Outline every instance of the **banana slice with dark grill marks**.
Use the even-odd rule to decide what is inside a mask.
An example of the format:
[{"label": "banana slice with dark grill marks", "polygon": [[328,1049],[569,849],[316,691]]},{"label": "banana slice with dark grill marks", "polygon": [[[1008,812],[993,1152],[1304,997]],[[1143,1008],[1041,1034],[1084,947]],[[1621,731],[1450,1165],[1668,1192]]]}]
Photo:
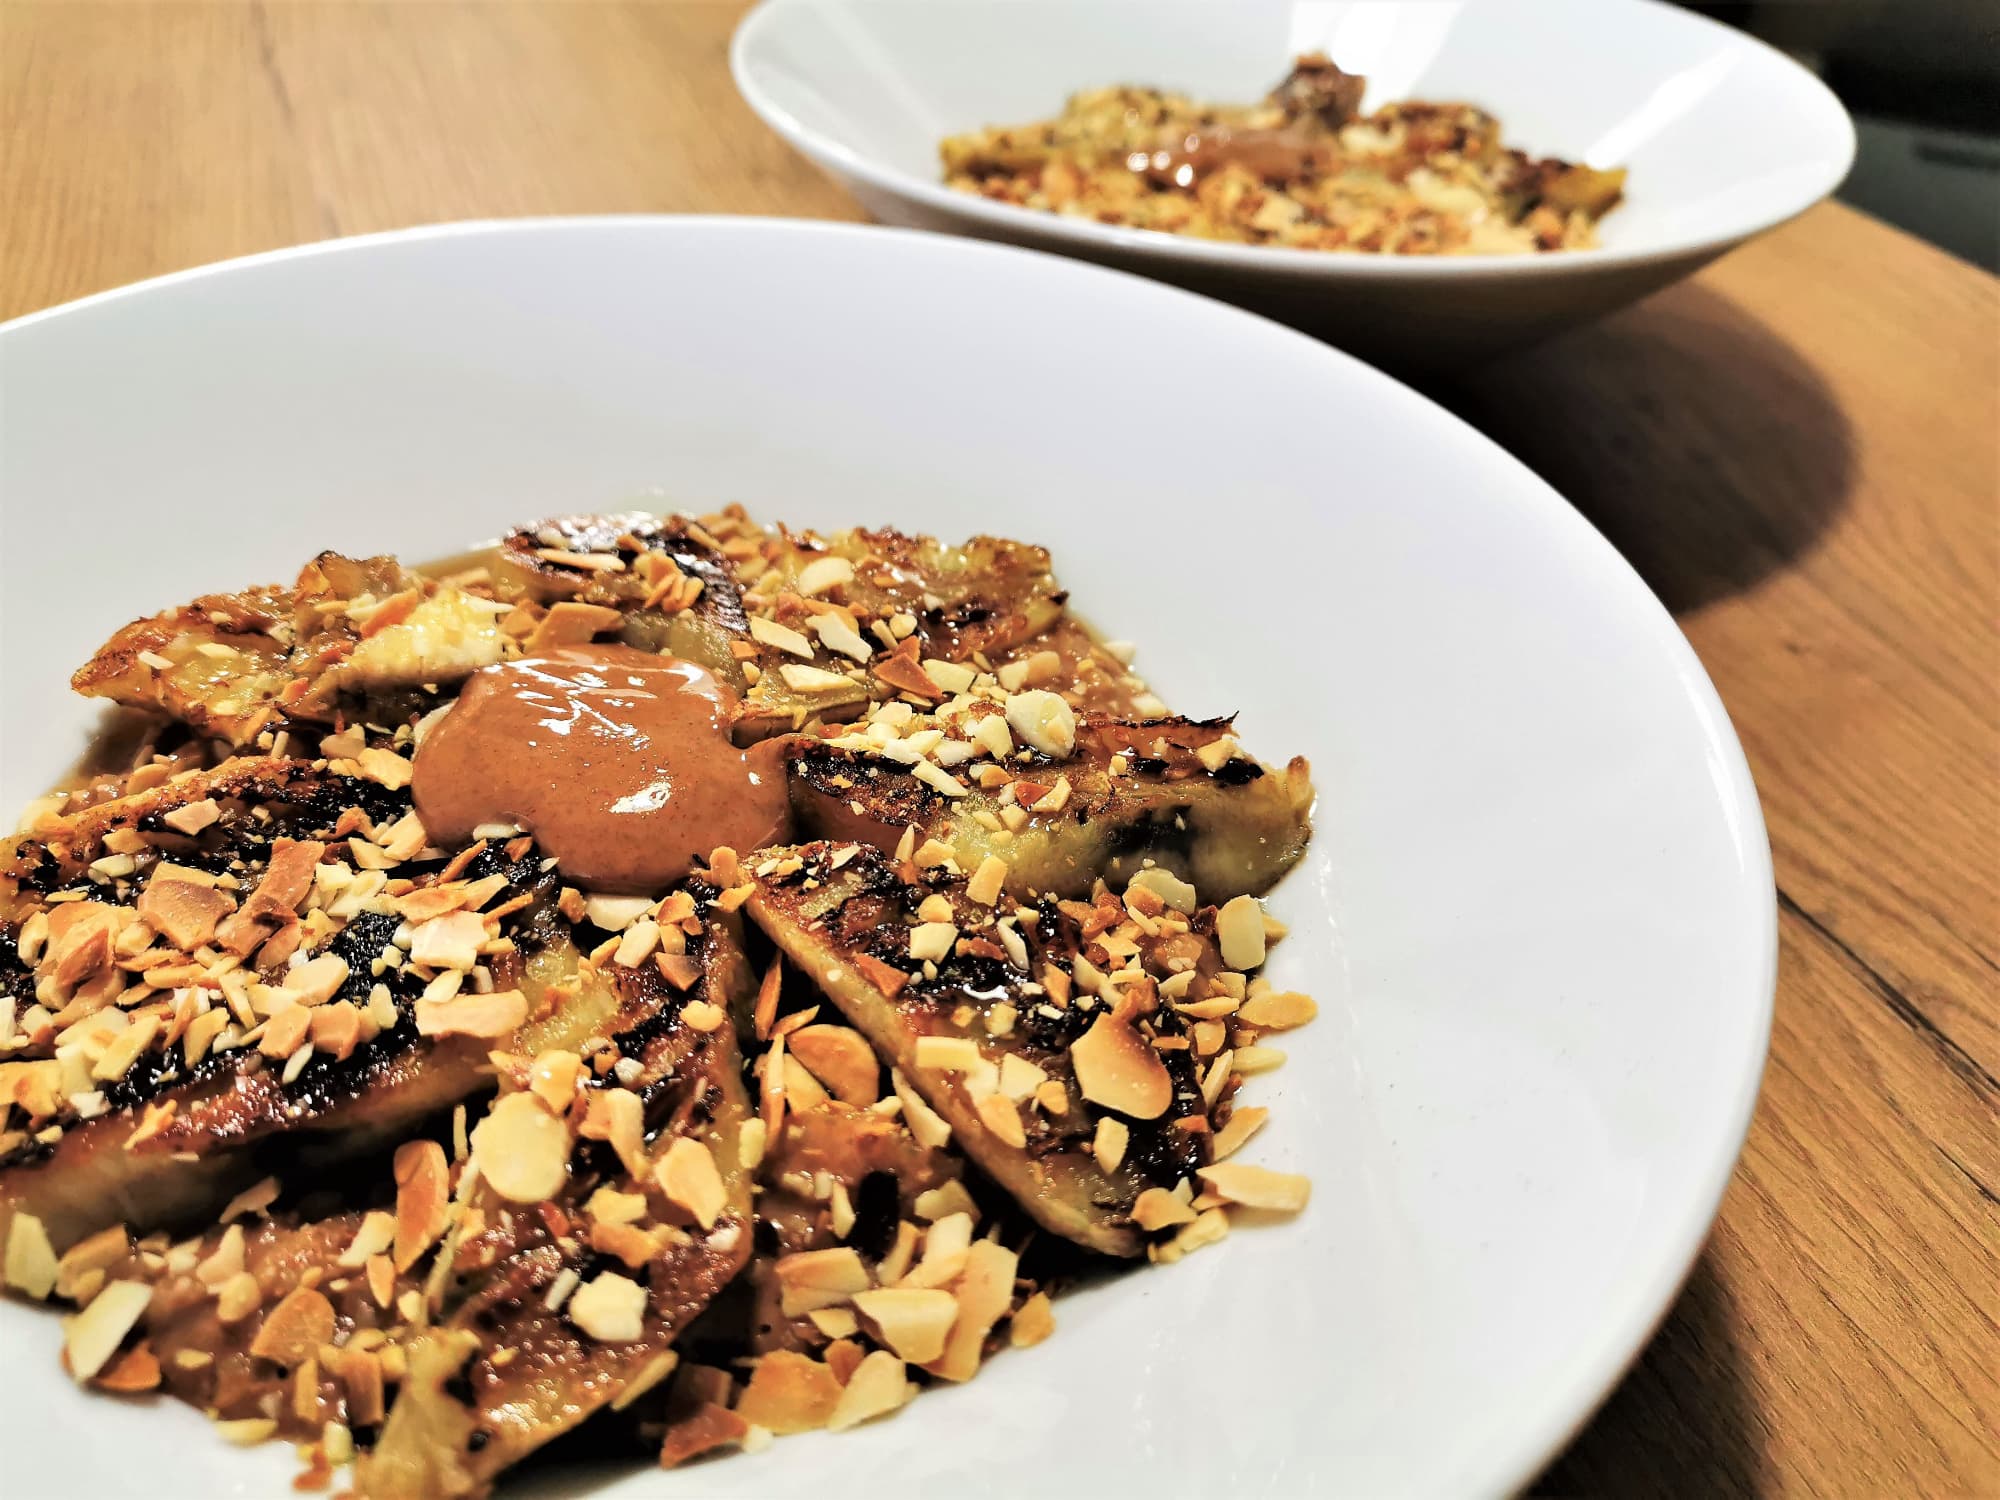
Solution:
[{"label": "banana slice with dark grill marks", "polygon": [[394,1137],[428,1114],[491,1088],[490,1048],[554,1045],[600,1033],[619,1018],[619,997],[586,976],[555,903],[557,888],[526,840],[444,859],[424,849],[404,791],[305,761],[237,761],[77,815],[11,850],[0,878],[0,982],[11,997],[12,1032],[0,1073],[0,1235],[18,1212],[33,1215],[58,1249],[112,1223],[152,1229],[209,1215],[259,1170],[252,1147],[292,1135],[292,1149],[353,1153]]},{"label": "banana slice with dark grill marks", "polygon": [[1160,1002],[1150,976],[1108,995],[1076,915],[1049,901],[1024,922],[1009,903],[999,909],[968,896],[966,880],[937,868],[901,871],[870,845],[821,842],[765,853],[746,909],[786,955],[810,976],[900,1075],[905,1114],[919,1142],[942,1144],[945,1126],[966,1155],[1048,1229],[1106,1254],[1136,1256],[1145,1242],[1130,1213],[1147,1187],[1171,1188],[1207,1162],[1210,1106],[1181,1014]]},{"label": "banana slice with dark grill marks", "polygon": [[653,963],[608,971],[620,992],[655,1006],[652,1020],[620,1037],[605,1072],[557,1070],[550,1055],[520,1061],[513,1082],[471,1136],[478,1181],[467,1205],[478,1230],[448,1237],[430,1286],[442,1292],[443,1317],[408,1343],[408,1375],[375,1448],[357,1469],[358,1488],[370,1500],[432,1500],[484,1494],[502,1469],[606,1407],[637,1396],[672,1370],[674,1340],[747,1263],[752,1247],[751,1175],[741,1164],[740,1131],[751,1116],[733,1033],[724,1020],[742,964],[729,920],[716,913],[693,946],[702,976],[685,994]]},{"label": "banana slice with dark grill marks", "polygon": [[1309,838],[1313,795],[1308,764],[1300,757],[1279,769],[1243,757],[1215,758],[1210,747],[1225,746],[1232,721],[1172,719],[1128,721],[1086,717],[1078,724],[1075,754],[1061,761],[1010,762],[1007,775],[988,787],[962,774],[963,795],[947,795],[892,759],[801,737],[789,752],[793,809],[803,829],[824,838],[861,840],[893,852],[908,828],[947,847],[961,870],[973,872],[990,856],[1008,865],[1008,891],[1025,898],[1031,893],[1083,895],[1100,876],[1117,885],[1150,861],[1188,879],[1212,901],[1267,890],[1298,860]]}]

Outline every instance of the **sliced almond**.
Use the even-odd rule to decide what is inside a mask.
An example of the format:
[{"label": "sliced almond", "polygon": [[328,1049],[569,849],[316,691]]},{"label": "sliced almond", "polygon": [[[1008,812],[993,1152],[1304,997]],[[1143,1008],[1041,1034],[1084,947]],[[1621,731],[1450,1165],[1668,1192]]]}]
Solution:
[{"label": "sliced almond", "polygon": [[299,1365],[322,1345],[332,1340],[335,1327],[335,1311],[327,1297],[315,1288],[297,1286],[270,1310],[250,1345],[251,1355],[289,1367]]},{"label": "sliced almond", "polygon": [[713,1154],[704,1143],[682,1135],[674,1139],[655,1167],[656,1178],[662,1190],[670,1200],[693,1216],[704,1230],[713,1228],[727,1202],[727,1192]]},{"label": "sliced almond", "polygon": [[902,1105],[905,1124],[920,1145],[933,1149],[941,1149],[949,1142],[951,1135],[950,1125],[931,1108],[897,1070],[892,1069],[891,1078],[895,1095]]},{"label": "sliced almond", "polygon": [[1193,1222],[1197,1214],[1192,1209],[1165,1189],[1156,1186],[1145,1189],[1138,1197],[1132,1209],[1132,1218],[1142,1229],[1151,1232],[1165,1228]]},{"label": "sliced almond", "polygon": [[1267,1122],[1269,1110],[1259,1107],[1238,1107],[1232,1113],[1229,1119],[1214,1135],[1211,1148],[1214,1160],[1221,1161],[1232,1155]]},{"label": "sliced almond", "polygon": [[449,1196],[446,1160],[442,1146],[433,1141],[409,1141],[398,1147],[394,1157],[394,1176],[397,1186],[394,1262],[398,1271],[407,1271],[444,1232]]},{"label": "sliced almond", "polygon": [[1238,1012],[1240,1021],[1263,1030],[1286,1029],[1302,1026],[1314,1019],[1318,1013],[1316,1003],[1305,994],[1289,992],[1268,992],[1254,995],[1243,1003]]},{"label": "sliced almond", "polygon": [[873,1337],[908,1363],[926,1364],[941,1357],[958,1313],[957,1299],[947,1290],[922,1288],[886,1288],[855,1294],[851,1303]]},{"label": "sliced almond", "polygon": [[1303,1175],[1283,1173],[1248,1164],[1219,1163],[1198,1169],[1197,1174],[1216,1193],[1228,1201],[1245,1207],[1297,1213],[1306,1206],[1310,1196],[1310,1180]]},{"label": "sliced almond", "polygon": [[65,1349],[70,1373],[80,1384],[103,1370],[128,1334],[143,1315],[152,1298],[153,1288],[144,1282],[120,1280],[107,1283],[91,1302],[65,1324]]},{"label": "sliced almond", "polygon": [[1262,965],[1266,956],[1266,939],[1263,910],[1255,897],[1240,894],[1220,908],[1215,918],[1215,933],[1223,962],[1232,970],[1248,971]]},{"label": "sliced almond", "polygon": [[557,1195],[566,1180],[570,1143],[568,1129],[531,1093],[512,1093],[500,1097],[472,1133],[471,1142],[483,1179],[501,1196],[513,1202],[527,1204],[543,1202]]},{"label": "sliced almond", "polygon": [[855,1249],[843,1246],[830,1249],[802,1252],[779,1258],[773,1265],[780,1282],[782,1309],[786,1317],[802,1317],[817,1308],[841,1305],[849,1300],[854,1293],[867,1290],[872,1284],[868,1271]]},{"label": "sliced almond", "polygon": [[795,1351],[777,1350],[758,1357],[749,1382],[735,1406],[736,1413],[748,1422],[782,1435],[824,1428],[841,1399],[842,1385],[831,1369],[823,1363]]},{"label": "sliced almond", "polygon": [[1129,1143],[1129,1127],[1115,1117],[1105,1116],[1098,1121],[1092,1145],[1093,1156],[1100,1170],[1107,1174],[1115,1172],[1121,1164]]},{"label": "sliced almond", "polygon": [[5,1251],[5,1281],[8,1286],[36,1300],[45,1300],[56,1286],[59,1272],[59,1262],[41,1219],[25,1211],[17,1211],[10,1222]]},{"label": "sliced almond", "polygon": [[522,991],[513,989],[486,993],[462,993],[440,1000],[418,999],[415,1006],[416,1025],[420,1035],[433,1037],[464,1036],[493,1040],[507,1037],[522,1027],[527,1020],[527,1001]]},{"label": "sliced almond", "polygon": [[1087,1100],[1137,1119],[1155,1119],[1165,1112],[1172,1100],[1172,1081],[1157,1052],[1127,1024],[1103,1013],[1070,1047],[1069,1053],[1080,1091]]},{"label": "sliced almond", "polygon": [[411,931],[410,962],[436,969],[470,970],[478,963],[479,949],[486,940],[486,920],[477,913],[461,910],[437,917],[417,925]]},{"label": "sliced almond", "polygon": [[982,1123],[992,1135],[1006,1145],[1018,1149],[1024,1148],[1026,1144],[1025,1132],[1017,1104],[1004,1094],[995,1092],[979,1098],[974,1106]]},{"label": "sliced almond", "polygon": [[971,1245],[957,1291],[958,1312],[942,1355],[924,1367],[936,1376],[955,1381],[969,1380],[977,1372],[985,1338],[997,1320],[1007,1312],[1011,1304],[1018,1261],[1016,1253],[993,1240],[980,1240]]},{"label": "sliced almond", "polygon": [[887,1351],[877,1350],[868,1354],[853,1371],[842,1390],[838,1403],[826,1422],[829,1431],[844,1431],[863,1422],[898,1409],[913,1397],[916,1387],[907,1378],[905,1363]]},{"label": "sliced almond", "polygon": [[1043,1341],[1054,1331],[1055,1324],[1050,1297],[1044,1292],[1036,1292],[1017,1309],[1010,1322],[1009,1341],[1012,1347],[1021,1348],[1030,1347]]},{"label": "sliced almond", "polygon": [[805,1025],[787,1036],[788,1051],[841,1102],[863,1107],[873,1104],[880,1096],[880,1065],[866,1041],[853,1028],[828,1024]]}]

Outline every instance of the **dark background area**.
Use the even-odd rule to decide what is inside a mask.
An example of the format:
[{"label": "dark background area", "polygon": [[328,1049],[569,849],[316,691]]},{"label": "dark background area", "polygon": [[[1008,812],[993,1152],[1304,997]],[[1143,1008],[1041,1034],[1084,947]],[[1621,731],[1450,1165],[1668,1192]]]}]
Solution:
[{"label": "dark background area", "polygon": [[1794,57],[1823,78],[1857,121],[1857,161],[1838,197],[1991,271],[2000,272],[2000,4],[1992,0],[1732,0],[1728,4],[1681,0],[1682,6],[1747,31]]}]

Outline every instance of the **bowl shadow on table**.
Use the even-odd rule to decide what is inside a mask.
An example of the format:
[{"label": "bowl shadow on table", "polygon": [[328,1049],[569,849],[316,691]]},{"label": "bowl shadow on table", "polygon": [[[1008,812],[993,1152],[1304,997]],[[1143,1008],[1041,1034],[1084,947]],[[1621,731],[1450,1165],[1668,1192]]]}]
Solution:
[{"label": "bowl shadow on table", "polygon": [[1743,1358],[1734,1336],[1739,1315],[1711,1251],[1702,1255],[1661,1329],[1596,1416],[1526,1493],[1536,1497],[1603,1496],[1752,1496],[1761,1493],[1770,1469]]},{"label": "bowl shadow on table", "polygon": [[1460,374],[1424,379],[1422,388],[1522,459],[1595,523],[1676,614],[1743,592],[1808,555],[1848,502],[1854,462],[1852,430],[1829,389],[1804,359],[1741,304],[1709,288],[1684,283],[1616,315],[1521,353]]}]

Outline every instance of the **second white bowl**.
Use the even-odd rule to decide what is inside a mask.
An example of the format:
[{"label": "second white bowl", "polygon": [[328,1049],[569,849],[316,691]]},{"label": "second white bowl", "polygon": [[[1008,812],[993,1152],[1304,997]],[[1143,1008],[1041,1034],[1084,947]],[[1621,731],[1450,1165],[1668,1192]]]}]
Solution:
[{"label": "second white bowl", "polygon": [[[1126,267],[1267,312],[1375,359],[1406,366],[1444,366],[1511,348],[1642,297],[1810,207],[1837,187],[1853,160],[1854,128],[1838,101],[1816,78],[1774,50],[1718,24],[1652,0],[1460,0],[1368,0],[1364,3],[1170,0],[952,0],[766,0],[736,32],[731,63],[741,93],[764,120],[887,222],[1001,239]],[[1369,80],[1364,108],[1401,98],[1470,101],[1499,116],[1507,144],[1604,167],[1629,167],[1626,201],[1601,224],[1602,249],[1527,256],[1399,257],[1243,246],[1127,229],[977,199],[942,186],[937,151],[946,134],[1052,116],[1074,90],[1114,83],[1156,84],[1217,101],[1253,101],[1284,75],[1295,55],[1316,49]]]}]

